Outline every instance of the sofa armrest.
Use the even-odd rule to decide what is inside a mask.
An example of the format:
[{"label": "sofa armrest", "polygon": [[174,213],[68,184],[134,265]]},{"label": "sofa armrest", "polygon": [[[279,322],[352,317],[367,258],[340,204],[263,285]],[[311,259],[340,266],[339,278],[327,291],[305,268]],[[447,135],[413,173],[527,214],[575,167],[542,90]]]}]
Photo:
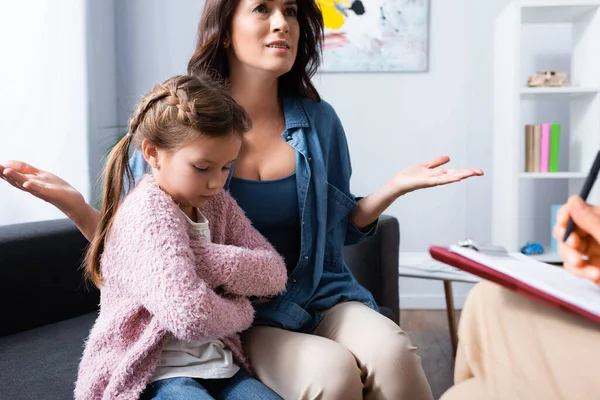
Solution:
[{"label": "sofa armrest", "polygon": [[388,215],[381,215],[376,232],[370,237],[355,245],[346,246],[344,250],[344,260],[360,284],[371,292],[379,306],[391,310],[395,323],[399,322],[399,296],[398,273],[400,237],[399,223],[396,218]]},{"label": "sofa armrest", "polygon": [[0,226],[0,313],[2,322],[0,326],[0,337],[66,319],[96,310],[99,302],[99,293],[94,287],[85,285],[81,267],[84,254],[88,242],[71,221],[66,219]]}]

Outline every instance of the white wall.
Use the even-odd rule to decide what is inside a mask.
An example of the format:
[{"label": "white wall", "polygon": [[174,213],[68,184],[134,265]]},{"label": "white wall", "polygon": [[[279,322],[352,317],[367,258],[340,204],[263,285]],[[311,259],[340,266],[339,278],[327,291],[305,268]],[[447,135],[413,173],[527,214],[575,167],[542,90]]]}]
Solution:
[{"label": "white wall", "polygon": [[[85,193],[89,193],[90,182],[88,170],[88,108],[86,48],[85,0],[38,0],[33,7],[30,2],[0,2],[0,53],[3,57],[0,69],[0,160],[23,159],[41,168],[50,170],[63,177]],[[44,220],[63,217],[55,208],[0,181],[0,225],[37,220]]]},{"label": "white wall", "polygon": [[[335,107],[345,127],[352,156],[353,168],[352,190],[361,195],[370,193],[382,185],[403,168],[426,161],[438,155],[448,154],[452,160],[450,165],[456,167],[467,166],[465,148],[467,111],[466,106],[468,77],[467,30],[467,0],[449,1],[433,1],[430,20],[430,67],[428,73],[323,73],[315,79],[323,98]],[[465,237],[465,183],[460,183],[412,193],[402,198],[390,207],[387,212],[399,218],[401,222],[403,251],[426,251],[430,243],[448,243]]]},{"label": "white wall", "polygon": [[492,201],[493,147],[492,149],[493,135],[493,44],[494,20],[511,1],[507,0],[469,0],[469,33],[468,37],[469,59],[468,67],[469,81],[467,100],[467,123],[468,129],[466,151],[469,165],[477,166],[483,169],[489,179],[467,182],[466,207],[468,211],[466,222],[466,230],[468,235],[474,239],[489,243],[491,239]]},{"label": "white wall", "polygon": [[[468,38],[470,33],[468,0],[442,1],[431,0],[429,67],[428,73],[397,73],[321,74],[316,81],[323,97],[335,107],[345,127],[351,152],[353,167],[352,190],[361,195],[373,192],[403,168],[426,161],[438,155],[449,155],[451,159],[450,167],[480,167],[469,162],[466,152],[468,110],[466,106],[468,98],[469,68]],[[385,212],[399,218],[401,229],[401,252],[425,252],[431,244],[450,244],[466,238],[466,207],[467,185],[463,182],[448,186],[433,188],[412,193],[401,198]],[[401,307],[438,307],[443,305],[442,282],[403,278],[401,282]],[[461,285],[456,285],[457,298],[463,297],[466,289]],[[487,175],[476,179],[478,184],[491,178]]]}]

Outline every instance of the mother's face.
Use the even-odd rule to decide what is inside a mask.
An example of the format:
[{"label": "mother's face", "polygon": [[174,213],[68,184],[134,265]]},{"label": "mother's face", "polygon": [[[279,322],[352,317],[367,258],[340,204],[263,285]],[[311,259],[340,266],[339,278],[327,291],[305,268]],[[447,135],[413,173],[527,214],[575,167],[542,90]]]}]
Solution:
[{"label": "mother's face", "polygon": [[298,11],[296,0],[240,0],[233,15],[230,33],[225,45],[228,50],[228,56],[231,71],[241,69],[250,69],[273,73],[279,77],[291,70],[297,55],[300,30],[297,15]]}]

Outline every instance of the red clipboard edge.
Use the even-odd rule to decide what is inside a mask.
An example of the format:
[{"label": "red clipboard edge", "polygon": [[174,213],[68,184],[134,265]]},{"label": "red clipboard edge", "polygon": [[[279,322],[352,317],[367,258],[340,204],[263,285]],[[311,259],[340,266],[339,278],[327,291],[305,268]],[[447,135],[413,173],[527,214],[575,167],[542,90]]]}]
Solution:
[{"label": "red clipboard edge", "polygon": [[434,259],[498,284],[534,301],[568,312],[576,314],[600,324],[600,317],[576,306],[566,302],[507,275],[476,262],[451,251],[447,248],[438,246],[431,246],[429,252]]}]

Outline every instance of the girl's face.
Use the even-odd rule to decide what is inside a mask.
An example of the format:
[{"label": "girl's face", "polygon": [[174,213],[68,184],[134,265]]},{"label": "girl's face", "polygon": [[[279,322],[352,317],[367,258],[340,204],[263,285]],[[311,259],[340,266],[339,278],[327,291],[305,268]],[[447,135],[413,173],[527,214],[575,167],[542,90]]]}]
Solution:
[{"label": "girl's face", "polygon": [[153,167],[153,174],[160,187],[173,198],[186,213],[194,207],[202,207],[222,190],[226,182],[230,169],[238,154],[241,146],[241,138],[237,135],[232,134],[220,137],[202,137],[178,149],[168,151],[157,148],[156,152],[157,156],[155,160],[150,158],[149,162]]},{"label": "girl's face", "polygon": [[297,54],[300,30],[297,15],[297,5],[296,0],[239,0],[232,19],[230,35],[225,44],[228,52],[230,71],[234,71],[242,69],[252,69],[272,73],[278,77],[290,71],[295,61]]}]

